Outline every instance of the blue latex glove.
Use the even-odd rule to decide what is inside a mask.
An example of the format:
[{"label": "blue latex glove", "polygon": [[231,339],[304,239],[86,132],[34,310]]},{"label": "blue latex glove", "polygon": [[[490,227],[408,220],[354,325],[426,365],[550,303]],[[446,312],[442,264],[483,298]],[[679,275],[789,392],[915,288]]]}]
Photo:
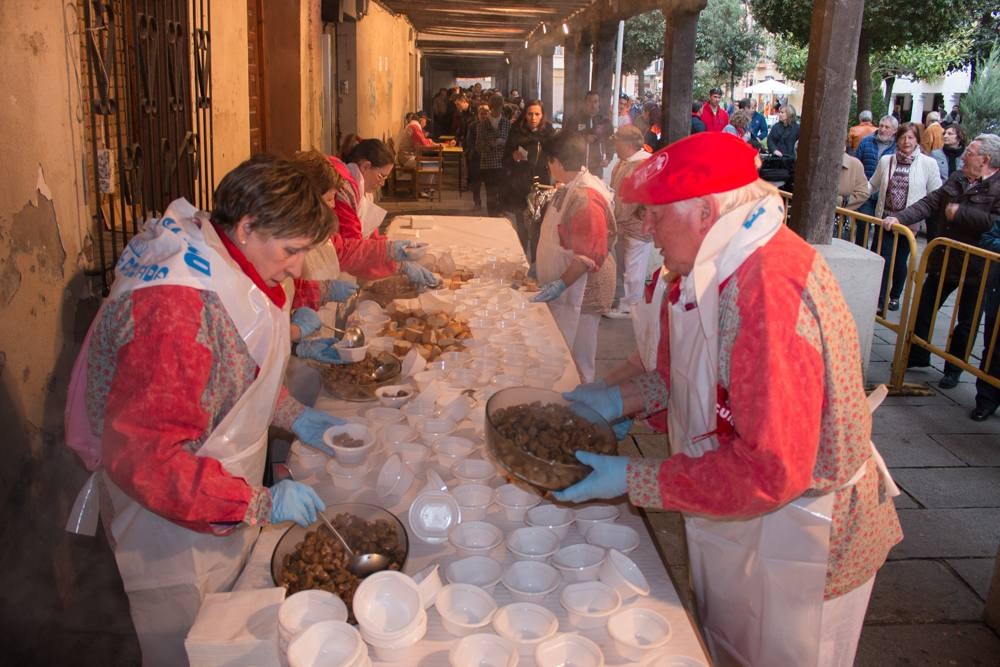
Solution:
[{"label": "blue latex glove", "polygon": [[435,287],[439,284],[433,273],[420,265],[409,261],[402,261],[402,271],[413,285],[420,287]]},{"label": "blue latex glove", "polygon": [[269,489],[272,497],[272,506],[270,516],[270,522],[275,524],[287,521],[293,521],[304,527],[308,527],[316,521],[318,512],[325,510],[325,504],[312,488],[302,483],[286,479],[279,482]]},{"label": "blue latex glove", "polygon": [[563,398],[569,401],[571,409],[577,404],[582,404],[597,412],[611,424],[622,416],[623,410],[623,401],[619,386],[607,387],[594,386],[599,383],[592,383],[588,385],[581,385],[571,391],[562,394]]},{"label": "blue latex glove", "polygon": [[292,430],[301,442],[330,456],[335,456],[334,451],[323,443],[323,434],[331,427],[346,424],[344,420],[310,407],[306,407],[292,425]]},{"label": "blue latex glove", "polygon": [[552,493],[557,500],[565,502],[584,502],[588,500],[614,498],[627,492],[627,468],[629,460],[627,457],[602,455],[580,450],[575,453],[576,458],[582,463],[591,467],[593,471],[580,482],[562,491]]},{"label": "blue latex glove", "polygon": [[565,291],[567,287],[565,283],[562,279],[557,279],[541,287],[541,290],[530,300],[533,302],[548,302],[556,299]]},{"label": "blue latex glove", "polygon": [[335,280],[330,283],[327,294],[327,300],[335,302],[344,302],[356,293],[359,290],[357,284],[346,281]]},{"label": "blue latex glove", "polygon": [[630,419],[624,419],[613,424],[612,429],[617,440],[620,441],[626,437],[634,420]]},{"label": "blue latex glove", "polygon": [[305,359],[310,359],[331,364],[343,364],[348,362],[341,360],[338,350],[333,345],[338,341],[334,338],[317,338],[299,342],[294,348],[295,356]]},{"label": "blue latex glove", "polygon": [[292,314],[290,320],[292,324],[297,326],[300,330],[302,339],[319,330],[321,326],[321,321],[316,311],[309,308],[303,307],[295,310]]},{"label": "blue latex glove", "polygon": [[390,254],[394,260],[399,262],[406,261],[412,261],[421,257],[426,253],[427,242],[404,241],[390,241]]}]

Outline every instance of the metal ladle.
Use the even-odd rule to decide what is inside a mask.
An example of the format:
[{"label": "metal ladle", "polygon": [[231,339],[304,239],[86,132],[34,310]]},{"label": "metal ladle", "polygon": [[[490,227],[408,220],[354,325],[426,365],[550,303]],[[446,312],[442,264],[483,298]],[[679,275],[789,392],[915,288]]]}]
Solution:
[{"label": "metal ladle", "polygon": [[326,526],[339,540],[351,558],[347,569],[357,576],[363,578],[376,572],[388,569],[390,562],[389,558],[382,554],[371,553],[357,555],[349,546],[341,535],[329,520],[322,512],[318,512],[318,515]]},{"label": "metal ladle", "polygon": [[343,334],[340,340],[343,343],[349,348],[353,348],[362,347],[366,341],[365,335],[362,329],[356,326],[351,326],[344,329],[328,326],[326,327],[337,333]]}]

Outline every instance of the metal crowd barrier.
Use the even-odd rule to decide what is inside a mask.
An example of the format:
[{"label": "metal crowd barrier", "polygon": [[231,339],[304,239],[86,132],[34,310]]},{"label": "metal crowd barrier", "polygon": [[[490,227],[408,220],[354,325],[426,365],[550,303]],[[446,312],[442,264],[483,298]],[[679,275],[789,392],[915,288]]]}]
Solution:
[{"label": "metal crowd barrier", "polygon": [[[913,279],[915,285],[914,306],[907,311],[904,334],[898,336],[890,384],[891,389],[902,389],[907,361],[912,346],[917,346],[1000,389],[1000,377],[993,376],[968,361],[972,356],[981,318],[984,314],[984,305],[996,309],[997,303],[983,302],[989,291],[991,272],[994,280],[1000,280],[1000,254],[995,253],[950,239],[938,237],[929,243],[920,259],[919,267]],[[975,289],[970,331],[960,357],[948,351],[957,327],[962,301],[973,295]],[[956,296],[944,346],[933,343],[934,326],[942,303],[948,296],[941,293],[950,286]],[[926,290],[934,290],[931,315],[925,340],[915,331],[919,310],[919,305]],[[983,368],[988,370],[997,350],[997,342],[1000,331],[1000,317],[993,316],[992,330],[989,334],[990,346],[982,352]],[[942,254],[941,266],[927,269],[936,252]]]}]

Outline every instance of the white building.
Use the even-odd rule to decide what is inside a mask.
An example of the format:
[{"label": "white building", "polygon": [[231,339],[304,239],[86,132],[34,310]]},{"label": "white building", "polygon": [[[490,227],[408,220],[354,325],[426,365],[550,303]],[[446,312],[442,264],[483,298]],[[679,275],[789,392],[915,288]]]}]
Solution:
[{"label": "white building", "polygon": [[967,68],[961,71],[952,72],[941,78],[931,81],[914,80],[901,78],[895,80],[892,90],[890,112],[899,104],[901,120],[923,122],[925,113],[937,109],[942,111],[942,115],[950,111],[953,105],[959,103],[961,96],[968,92],[970,81],[970,70]]}]

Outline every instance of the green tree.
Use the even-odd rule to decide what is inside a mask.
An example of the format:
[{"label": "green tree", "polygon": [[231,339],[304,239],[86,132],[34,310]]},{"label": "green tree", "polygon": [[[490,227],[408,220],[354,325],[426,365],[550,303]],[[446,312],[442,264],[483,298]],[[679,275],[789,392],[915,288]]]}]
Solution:
[{"label": "green tree", "polygon": [[[916,46],[943,42],[968,22],[968,7],[970,0],[910,0],[903,2],[896,0],[866,0],[864,9],[855,74],[859,100],[871,99],[872,54],[887,53],[901,45]],[[809,44],[813,3],[809,0],[790,2],[786,0],[749,0],[751,11],[756,21],[773,33],[800,45]],[[972,0],[977,5],[996,0]]]},{"label": "green tree", "polygon": [[765,42],[761,31],[753,29],[749,23],[747,8],[742,0],[708,0],[706,8],[700,13],[696,39],[696,53],[699,60],[708,63],[710,70],[722,81],[728,82],[729,96],[733,96],[736,82],[755,66],[763,50]]},{"label": "green tree", "polygon": [[622,59],[622,74],[635,73],[639,74],[639,98],[643,97],[644,82],[642,73],[654,59],[661,56],[663,52],[663,43],[665,28],[663,15],[658,9],[650,12],[633,16],[626,20],[625,25]]},{"label": "green tree", "polygon": [[789,79],[800,82],[804,81],[805,77],[808,54],[808,47],[797,44],[784,37],[778,36],[773,39],[773,60],[778,70]]},{"label": "green tree", "polygon": [[968,93],[963,97],[960,106],[963,126],[970,138],[982,133],[1000,134],[1000,73],[1000,45],[994,45],[990,55],[976,64],[977,77],[970,86]]}]

